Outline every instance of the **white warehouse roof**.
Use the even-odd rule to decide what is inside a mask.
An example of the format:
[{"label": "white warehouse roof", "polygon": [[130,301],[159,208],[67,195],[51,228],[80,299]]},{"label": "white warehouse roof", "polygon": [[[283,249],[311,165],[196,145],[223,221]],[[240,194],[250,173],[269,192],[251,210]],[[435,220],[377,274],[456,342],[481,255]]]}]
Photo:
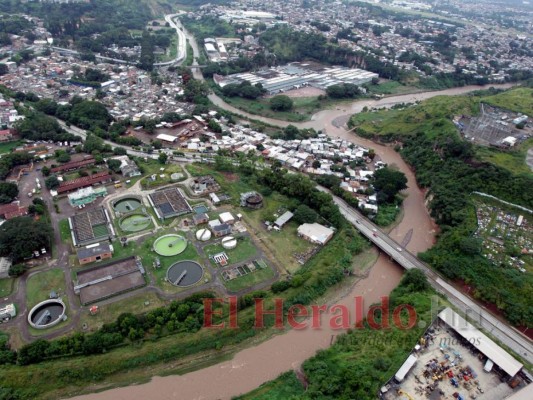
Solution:
[{"label": "white warehouse roof", "polygon": [[159,134],[157,137],[158,140],[164,140],[162,141],[172,142],[176,141],[177,138],[173,136],[166,134]]},{"label": "white warehouse roof", "polygon": [[490,359],[510,376],[514,376],[519,372],[523,365],[514,358],[506,351],[458,314],[448,307],[438,314],[440,319],[455,330],[459,334],[468,341],[482,353]]}]

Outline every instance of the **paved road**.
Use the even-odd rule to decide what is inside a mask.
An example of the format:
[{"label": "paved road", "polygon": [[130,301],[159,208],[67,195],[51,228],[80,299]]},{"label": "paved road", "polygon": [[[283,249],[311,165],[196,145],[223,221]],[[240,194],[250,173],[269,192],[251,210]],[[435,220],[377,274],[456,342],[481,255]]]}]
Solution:
[{"label": "paved road", "polygon": [[177,55],[175,59],[166,62],[162,62],[154,63],[154,67],[168,66],[182,62],[186,58],[187,54],[187,46],[186,37],[183,31],[180,29],[181,27],[179,23],[176,19],[180,14],[170,14],[165,16],[165,21],[169,23],[170,27],[174,28],[178,36]]},{"label": "paved road", "polygon": [[[495,317],[488,311],[454,288],[449,284],[438,274],[386,234],[380,231],[377,226],[368,220],[360,213],[336,195],[332,197],[346,219],[350,222],[367,238],[389,256],[406,269],[417,268],[424,272],[432,286],[440,293],[446,296],[451,303],[457,307],[467,315],[469,320],[477,324],[530,363],[533,363],[533,345],[531,341],[515,329]],[[326,188],[318,187],[319,190],[329,192]]]}]

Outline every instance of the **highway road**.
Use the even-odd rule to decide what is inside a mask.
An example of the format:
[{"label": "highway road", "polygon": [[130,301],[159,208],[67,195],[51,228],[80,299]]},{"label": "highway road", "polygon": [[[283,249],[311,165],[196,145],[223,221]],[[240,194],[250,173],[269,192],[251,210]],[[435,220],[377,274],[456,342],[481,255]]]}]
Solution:
[{"label": "highway road", "polygon": [[[174,28],[178,36],[177,52],[177,56],[172,60],[164,62],[153,63],[154,67],[160,67],[173,65],[183,61],[186,57],[186,37],[180,26],[175,21],[180,14],[177,14],[171,14],[165,15],[165,21],[169,23],[170,27]],[[131,65],[135,65],[138,63],[99,55],[95,55],[96,59],[101,61],[108,62]],[[52,49],[60,52],[61,53],[79,56],[79,52],[75,50],[52,46]]]},{"label": "highway road", "polygon": [[169,23],[170,27],[174,28],[178,36],[177,55],[175,59],[166,62],[162,62],[154,63],[154,67],[168,66],[179,63],[185,59],[187,54],[187,46],[186,37],[184,33],[180,24],[175,19],[181,14],[169,14],[165,16],[165,21]]},{"label": "highway road", "polygon": [[[339,197],[333,196],[334,201],[338,206],[343,216],[357,228],[362,234],[399,264],[406,269],[416,268],[424,272],[429,282],[437,291],[445,296],[455,306],[462,311],[469,321],[481,327],[495,338],[518,354],[524,359],[533,364],[533,345],[531,341],[514,328],[492,315],[487,309],[477,304],[445,281],[441,276],[396,242],[369,220]],[[325,188],[318,186],[319,190],[331,193]]]}]

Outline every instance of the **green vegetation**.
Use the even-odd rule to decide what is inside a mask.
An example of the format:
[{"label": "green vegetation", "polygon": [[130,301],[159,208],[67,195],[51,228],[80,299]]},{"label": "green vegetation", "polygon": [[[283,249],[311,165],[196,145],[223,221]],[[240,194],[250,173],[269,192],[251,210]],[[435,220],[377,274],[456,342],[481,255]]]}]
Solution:
[{"label": "green vegetation", "polygon": [[71,238],[70,228],[68,219],[64,219],[60,221],[59,222],[59,230],[62,243],[63,242],[68,242],[70,243],[72,239]]},{"label": "green vegetation", "polygon": [[[392,324],[390,329],[375,329],[365,323],[363,328],[350,329],[348,333],[337,337],[335,344],[325,350],[320,350],[317,355],[303,363],[303,377],[307,383],[306,391],[293,372],[287,372],[276,379],[245,395],[237,397],[236,400],[280,400],[288,398],[301,400],[320,399],[355,399],[367,400],[374,399],[381,385],[388,380],[406,359],[425,329],[416,324],[410,329],[400,329]],[[431,322],[431,295],[435,293],[430,290],[423,274],[417,270],[407,271],[399,286],[390,294],[390,310],[401,304],[409,304],[415,308],[417,315],[417,321]],[[401,319],[407,325],[406,316],[403,312]],[[288,393],[292,397],[286,397]]]},{"label": "green vegetation", "polygon": [[27,139],[35,141],[39,140],[66,141],[79,141],[79,137],[73,135],[67,132],[58,124],[56,120],[40,112],[29,112],[26,116],[26,118],[16,123],[16,130],[23,139]]},{"label": "green vegetation", "polygon": [[40,272],[28,278],[26,289],[27,292],[26,297],[26,302],[29,309],[42,301],[49,299],[49,293],[53,290],[57,293],[65,293],[65,277],[62,269],[55,268],[44,272]]},{"label": "green vegetation", "polygon": [[[179,180],[182,180],[186,178],[180,165],[176,164],[170,164],[162,165],[156,160],[150,159],[147,161],[140,161],[138,158],[137,163],[142,172],[145,177],[142,180],[141,185],[143,190],[153,189],[159,186],[172,183],[171,176],[174,173],[180,173],[184,176]],[[156,175],[155,180],[150,179],[152,175]],[[160,171],[162,167],[164,171]],[[164,174],[164,177],[159,176]]]},{"label": "green vegetation", "polygon": [[[482,191],[510,202],[531,208],[533,204],[533,191],[524,189],[533,186],[533,178],[531,173],[517,175],[497,165],[487,163],[476,158],[476,154],[495,156],[495,151],[483,149],[477,151],[471,143],[462,140],[452,122],[454,115],[478,113],[479,102],[492,102],[497,104],[511,98],[515,99],[515,105],[526,107],[531,103],[532,89],[516,89],[491,96],[485,92],[459,97],[436,97],[403,110],[381,111],[374,113],[364,113],[351,117],[350,125],[356,128],[356,132],[371,137],[377,137],[385,141],[399,140],[403,142],[402,156],[415,169],[418,185],[428,189],[429,208],[431,215],[441,227],[441,233],[437,245],[419,256],[450,279],[461,280],[475,288],[472,293],[478,299],[495,304],[512,324],[530,326],[533,319],[532,298],[528,295],[533,289],[533,275],[520,273],[516,268],[503,268],[494,264],[482,256],[479,248],[469,245],[477,226],[471,192]],[[508,161],[510,156],[506,154],[503,160]]]},{"label": "green vegetation", "polygon": [[229,104],[243,111],[253,114],[260,115],[266,117],[284,120],[291,122],[300,122],[310,120],[312,114],[325,107],[329,103],[319,100],[315,97],[307,97],[293,98],[293,108],[289,111],[275,111],[270,108],[270,100],[266,98],[260,98],[256,100],[251,100],[239,97],[224,97],[224,100]]},{"label": "green vegetation", "polygon": [[22,145],[24,143],[20,140],[16,140],[18,141],[14,141],[2,143],[0,145],[0,154],[9,153],[14,149]]},{"label": "green vegetation", "polygon": [[82,311],[78,327],[81,328],[83,324],[87,324],[87,328],[89,332],[93,332],[99,329],[105,324],[114,322],[121,314],[128,313],[139,315],[164,306],[165,302],[162,300],[154,293],[147,292],[130,297],[126,299],[108,304],[99,305],[99,311],[96,315],[92,315],[86,310]]},{"label": "green vegetation", "polygon": [[293,400],[299,398],[304,392],[304,388],[301,382],[293,371],[282,374],[274,380],[266,383],[262,385],[258,388],[242,396],[235,397],[234,400],[282,400],[289,399]]},{"label": "green vegetation", "polygon": [[0,279],[0,297],[6,297],[11,294],[11,293],[13,289],[14,279],[10,278],[2,278],[4,279]]},{"label": "green vegetation", "polygon": [[378,225],[383,227],[387,227],[395,222],[401,210],[400,206],[395,204],[383,204],[379,206],[378,212],[374,218],[374,222]]},{"label": "green vegetation", "polygon": [[52,236],[53,232],[49,223],[43,219],[36,221],[30,217],[16,217],[4,223],[0,232],[0,256],[10,256],[14,263],[18,262],[26,258],[32,257],[32,252],[44,248],[51,250]]},{"label": "green vegetation", "polygon": [[134,3],[127,1],[95,0],[90,2],[72,2],[66,8],[65,4],[44,2],[1,2],[0,7],[0,12],[11,14],[21,13],[36,16],[43,19],[45,28],[56,38],[55,44],[61,47],[68,47],[69,42],[75,43],[77,49],[86,55],[95,52],[102,52],[106,54],[106,47],[114,43],[119,46],[132,47],[139,44],[138,40],[133,39],[129,33],[129,29],[143,29],[152,16],[148,0],[137,1]]},{"label": "green vegetation", "polygon": [[179,18],[187,30],[193,34],[198,43],[203,43],[205,38],[224,37],[236,37],[236,26],[231,24],[216,17],[210,16],[204,16],[198,20],[185,16]]},{"label": "green vegetation", "polygon": [[[204,252],[210,257],[217,253],[225,252],[228,256],[228,264],[231,265],[239,263],[250,259],[257,253],[257,249],[249,237],[244,236],[237,238],[237,247],[234,249],[227,250],[223,248],[221,244],[214,244],[208,245],[203,248]],[[210,259],[214,266],[215,265],[214,260]]]},{"label": "green vegetation", "polygon": [[10,203],[11,202],[18,196],[19,192],[17,184],[12,182],[0,182],[0,204]]},{"label": "green vegetation", "polygon": [[384,141],[389,142],[397,138],[403,138],[424,131],[428,136],[437,134],[451,136],[457,136],[457,130],[453,124],[452,119],[454,115],[474,115],[478,113],[479,99],[473,96],[436,96],[417,105],[411,106],[407,105],[403,107],[399,104],[394,110],[381,110],[356,114],[351,117],[348,124],[358,135],[369,138],[374,138]]},{"label": "green vegetation", "polygon": [[533,92],[531,88],[518,88],[506,91],[495,96],[487,97],[483,97],[482,102],[483,102],[505,109],[523,113],[527,115],[530,115],[533,108]]},{"label": "green vegetation", "polygon": [[533,172],[525,161],[528,149],[533,147],[533,139],[530,138],[519,145],[505,151],[490,147],[478,147],[475,149],[477,157],[482,160],[498,166],[507,170],[515,174],[525,174],[533,177]]},{"label": "green vegetation", "polygon": [[293,108],[294,104],[292,99],[288,96],[284,95],[276,95],[270,99],[270,108],[275,111],[289,111]]},{"label": "green vegetation", "polygon": [[378,73],[381,77],[398,80],[400,73],[399,68],[389,63],[383,63],[377,57],[362,51],[354,51],[346,47],[339,46],[328,42],[327,38],[321,34],[296,31],[285,25],[277,25],[274,27],[266,30],[260,37],[260,43],[270,52],[275,54],[278,63],[282,63],[309,59],[329,64],[337,65],[365,67],[367,70]]},{"label": "green vegetation", "polygon": [[259,269],[246,275],[224,282],[224,285],[231,291],[236,292],[252,286],[262,282],[273,277],[275,272],[268,266],[263,269]]}]

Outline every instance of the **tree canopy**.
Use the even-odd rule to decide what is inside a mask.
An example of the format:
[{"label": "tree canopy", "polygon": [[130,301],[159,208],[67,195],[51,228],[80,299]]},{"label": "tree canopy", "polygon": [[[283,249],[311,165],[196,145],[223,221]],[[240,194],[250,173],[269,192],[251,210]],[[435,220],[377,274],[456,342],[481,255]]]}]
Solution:
[{"label": "tree canopy", "polygon": [[51,226],[43,220],[36,221],[29,217],[18,217],[6,221],[0,230],[0,255],[10,257],[15,263],[24,259],[32,256],[32,252],[44,248],[50,249],[50,244],[52,240],[52,236],[53,232]]},{"label": "tree canopy", "polygon": [[292,109],[293,105],[293,100],[289,97],[285,95],[279,95],[272,97],[270,100],[270,108],[275,111],[288,111]]},{"label": "tree canopy", "polygon": [[373,184],[377,192],[377,197],[378,203],[393,203],[398,192],[407,188],[407,179],[404,174],[400,171],[386,167],[380,169],[374,173],[374,180]]},{"label": "tree canopy", "polygon": [[5,204],[5,203],[9,203],[15,199],[18,195],[19,192],[18,187],[15,183],[9,182],[0,182],[0,203]]}]

